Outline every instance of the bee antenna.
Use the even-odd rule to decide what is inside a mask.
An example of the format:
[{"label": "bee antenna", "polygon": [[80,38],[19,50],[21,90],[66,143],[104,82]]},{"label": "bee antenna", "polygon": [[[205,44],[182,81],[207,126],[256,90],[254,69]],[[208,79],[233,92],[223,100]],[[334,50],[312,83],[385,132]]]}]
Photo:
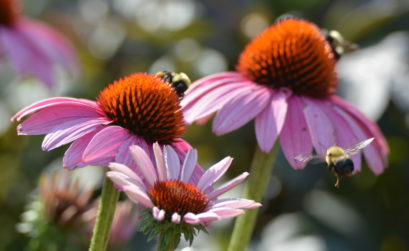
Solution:
[{"label": "bee antenna", "polygon": [[295,16],[296,15],[290,14],[284,14],[282,15],[281,15],[275,19],[275,23],[277,23],[290,19],[302,20],[303,19]]}]

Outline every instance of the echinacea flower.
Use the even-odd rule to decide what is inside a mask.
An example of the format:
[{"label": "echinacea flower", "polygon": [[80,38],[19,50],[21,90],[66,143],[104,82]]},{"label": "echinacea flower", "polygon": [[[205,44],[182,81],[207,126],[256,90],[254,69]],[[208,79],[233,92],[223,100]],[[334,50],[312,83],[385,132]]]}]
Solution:
[{"label": "echinacea flower", "polygon": [[26,76],[34,76],[44,82],[48,88],[52,87],[54,83],[53,70],[53,65],[59,65],[71,72],[76,72],[76,60],[74,52],[68,41],[60,34],[41,22],[29,20],[19,15],[20,7],[18,0],[0,0],[0,55],[6,54],[10,57],[12,64],[17,72],[21,75]]},{"label": "echinacea flower", "polygon": [[[371,169],[377,174],[383,173],[389,148],[377,125],[364,116],[361,112],[335,95],[337,84],[337,77],[335,71],[336,58],[333,49],[317,26],[307,21],[294,18],[288,18],[279,21],[268,28],[249,43],[241,54],[236,68],[238,72],[225,72],[212,75],[199,80],[192,84],[181,103],[184,110],[184,116],[187,123],[199,122],[203,123],[216,113],[213,123],[213,132],[218,136],[235,130],[254,119],[256,136],[260,149],[268,153],[278,139],[288,162],[295,168],[304,168],[304,163],[296,162],[294,158],[301,154],[310,154],[314,148],[317,153],[324,154],[327,148],[336,145],[343,147],[349,147],[362,140],[374,137],[374,142],[363,150],[366,161]],[[361,156],[358,154],[353,157],[356,172],[361,169]]]},{"label": "echinacea flower", "polygon": [[[197,226],[208,226],[211,222],[243,214],[245,209],[259,208],[261,204],[254,201],[240,198],[218,199],[218,196],[228,191],[238,185],[248,176],[246,172],[216,189],[212,187],[228,169],[232,161],[232,157],[227,157],[214,165],[200,175],[197,180],[193,179],[193,173],[202,167],[197,165],[197,151],[190,148],[181,166],[177,153],[169,146],[164,146],[164,152],[156,142],[153,146],[155,158],[154,164],[142,148],[138,146],[130,146],[130,152],[140,171],[136,172],[121,163],[109,163],[110,170],[106,175],[134,201],[150,211],[149,218],[154,226],[144,226],[141,221],[141,228],[156,232],[165,231],[175,225],[184,227],[188,230]],[[164,230],[157,226],[163,221]]]},{"label": "echinacea flower", "polygon": [[70,169],[91,165],[106,166],[111,162],[120,162],[134,168],[134,164],[128,151],[130,145],[139,145],[153,157],[152,142],[158,142],[163,145],[171,145],[179,155],[183,156],[190,146],[183,140],[178,138],[184,131],[184,124],[178,96],[170,84],[150,74],[135,73],[113,83],[101,91],[96,102],[91,100],[63,97],[47,99],[36,103],[20,111],[13,117],[11,121],[20,121],[24,118],[28,117],[17,127],[18,135],[36,135],[47,134],[41,147],[45,152],[73,142],[65,153],[63,160],[63,167]]}]

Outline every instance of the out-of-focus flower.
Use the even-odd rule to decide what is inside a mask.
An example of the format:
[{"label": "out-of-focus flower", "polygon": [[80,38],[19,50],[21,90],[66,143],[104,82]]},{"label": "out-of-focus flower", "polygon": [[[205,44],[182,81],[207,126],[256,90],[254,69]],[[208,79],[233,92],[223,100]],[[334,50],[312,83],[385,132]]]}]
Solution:
[{"label": "out-of-focus flower", "polygon": [[83,220],[84,214],[90,210],[94,205],[93,201],[91,198],[94,191],[94,187],[81,184],[79,179],[75,178],[73,173],[63,169],[58,169],[41,174],[38,187],[38,193],[28,206],[27,210],[22,215],[22,222],[18,224],[17,228],[19,232],[26,234],[30,239],[27,247],[31,250],[47,250],[53,246],[62,247],[69,244],[68,250],[77,250],[82,248],[89,242],[84,234],[79,234],[79,232],[85,233],[86,222]]},{"label": "out-of-focus flower", "polygon": [[82,187],[79,182],[79,180],[75,180],[70,172],[66,170],[57,170],[48,174],[44,174],[40,177],[39,184],[39,197],[43,205],[44,211],[50,221],[63,226],[77,226],[83,224],[82,219],[82,214],[89,210],[92,205],[91,197],[94,191],[94,187]]},{"label": "out-of-focus flower", "polygon": [[[140,230],[154,235],[168,231],[173,228],[177,229],[186,228],[186,231],[192,231],[196,227],[207,226],[214,221],[243,214],[245,209],[257,208],[262,205],[254,201],[240,198],[218,199],[218,196],[228,191],[240,183],[247,177],[249,173],[244,173],[216,189],[212,187],[222,176],[226,172],[233,158],[227,157],[211,167],[199,177],[197,181],[193,179],[193,173],[201,166],[196,165],[197,159],[197,151],[190,148],[181,166],[177,153],[169,146],[164,146],[164,153],[156,142],[153,146],[156,161],[155,165],[140,146],[131,146],[129,151],[137,164],[139,172],[132,171],[129,167],[119,163],[112,163],[108,166],[112,169],[106,175],[135,202],[149,209],[146,219],[141,222]],[[194,233],[192,233],[190,241],[193,240]]]},{"label": "out-of-focus flower", "polygon": [[[367,162],[376,175],[382,173],[386,165],[386,158],[389,150],[386,142],[378,127],[355,108],[334,95],[337,87],[337,78],[334,71],[336,60],[332,48],[317,26],[307,21],[291,18],[287,18],[279,21],[267,29],[253,40],[240,55],[237,72],[225,72],[209,76],[195,82],[187,92],[181,103],[184,110],[185,120],[189,123],[205,123],[213,114],[217,113],[213,123],[213,132],[218,136],[237,129],[253,119],[255,120],[255,128],[258,145],[262,151],[269,152],[278,138],[288,162],[295,168],[303,168],[304,164],[293,160],[298,154],[310,154],[314,148],[317,153],[324,154],[327,148],[334,145],[348,147],[364,139],[375,137],[374,143],[362,150]],[[357,172],[361,167],[361,155],[352,156]]]},{"label": "out-of-focus flower", "polygon": [[[61,247],[61,244],[70,240],[77,249],[73,248],[67,250],[78,250],[78,247],[83,247],[87,246],[90,239],[95,222],[98,206],[98,199],[94,200],[91,198],[95,191],[94,186],[86,186],[79,176],[75,176],[75,172],[62,169],[58,169],[42,174],[39,180],[38,191],[38,195],[34,201],[30,203],[30,209],[23,214],[23,222],[19,224],[18,228],[20,232],[28,234],[32,240],[30,245],[37,245],[35,243],[45,248],[49,245],[56,244]],[[120,201],[117,206],[112,225],[110,234],[109,243],[110,247],[121,247],[128,243],[130,239],[136,231],[139,222],[140,214],[138,208],[134,204],[129,201]]]},{"label": "out-of-focus flower", "polygon": [[38,102],[18,112],[11,120],[20,121],[25,117],[30,116],[17,127],[18,135],[32,135],[47,134],[42,145],[43,150],[48,151],[66,144],[73,142],[64,155],[63,166],[69,169],[91,165],[105,166],[114,161],[124,163],[135,170],[135,165],[129,153],[129,145],[139,145],[153,158],[152,142],[158,142],[163,145],[171,145],[179,155],[183,156],[190,146],[183,140],[178,138],[184,131],[183,115],[180,109],[179,98],[171,85],[152,75],[141,73],[136,73],[115,82],[102,90],[97,98],[97,102],[89,100],[63,97],[48,99]]},{"label": "out-of-focus flower", "polygon": [[41,22],[29,20],[19,15],[20,7],[18,0],[0,0],[0,54],[7,54],[10,58],[13,65],[16,70],[20,75],[29,76],[34,76],[44,82],[49,88],[54,85],[53,68],[54,65],[61,65],[68,71],[73,72],[77,71],[77,61],[73,49],[68,41],[60,34]]}]

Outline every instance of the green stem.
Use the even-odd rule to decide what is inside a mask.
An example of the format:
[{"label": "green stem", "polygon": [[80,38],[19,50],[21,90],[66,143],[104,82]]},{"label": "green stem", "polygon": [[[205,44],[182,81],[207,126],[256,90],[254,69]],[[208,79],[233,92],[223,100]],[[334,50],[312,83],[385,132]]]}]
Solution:
[{"label": "green stem", "polygon": [[110,231],[116,207],[117,202],[119,197],[119,192],[114,186],[112,181],[107,177],[105,177],[103,185],[101,198],[99,204],[96,221],[94,228],[90,246],[89,251],[102,251],[106,250],[107,245]]},{"label": "green stem", "polygon": [[[263,153],[257,146],[251,166],[249,178],[244,190],[244,198],[245,198],[261,202],[267,186],[272,170],[279,144],[277,142],[270,153]],[[238,217],[234,226],[233,232],[228,249],[230,251],[242,251],[246,249],[250,240],[256,221],[259,209],[247,210],[244,215]]]},{"label": "green stem", "polygon": [[169,238],[168,233],[162,233],[159,235],[158,246],[157,251],[174,251],[177,247],[180,241],[181,234],[175,234],[171,237],[173,238]]}]

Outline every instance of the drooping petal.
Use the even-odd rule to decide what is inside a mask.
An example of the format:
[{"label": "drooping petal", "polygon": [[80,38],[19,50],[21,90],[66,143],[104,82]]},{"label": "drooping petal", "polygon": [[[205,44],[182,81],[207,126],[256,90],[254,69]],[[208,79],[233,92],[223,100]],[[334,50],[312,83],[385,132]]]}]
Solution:
[{"label": "drooping petal", "polygon": [[95,135],[105,127],[101,126],[95,130],[84,136],[74,141],[67,150],[64,155],[63,160],[63,167],[68,169],[71,170],[80,167],[86,166],[88,164],[83,161],[82,155],[83,156],[84,151],[88,145],[89,143]]},{"label": "drooping petal", "polygon": [[328,117],[321,107],[325,106],[324,102],[320,100],[305,97],[301,100],[303,100],[306,106],[304,110],[305,119],[311,136],[311,140],[314,147],[319,154],[324,154],[329,147],[336,145],[335,132],[332,121]]},{"label": "drooping petal", "polygon": [[265,152],[269,152],[272,148],[276,140],[282,129],[285,119],[287,111],[287,104],[286,100],[289,94],[283,91],[279,91],[277,92],[272,92],[272,97],[270,102],[263,110],[260,114],[256,116],[255,125],[256,137],[261,150]]},{"label": "drooping petal", "polygon": [[209,189],[208,188],[213,186],[224,174],[230,166],[232,161],[233,161],[233,158],[229,157],[225,157],[225,158],[215,164],[206,171],[200,179],[197,185],[197,189],[198,188],[205,192]]},{"label": "drooping petal", "polygon": [[118,149],[123,143],[126,140],[130,137],[129,133],[124,129],[118,126],[107,126],[93,137],[84,151],[83,156],[83,160],[89,164],[98,165],[107,165],[109,162],[113,162],[116,154],[118,153]]},{"label": "drooping petal", "polygon": [[230,72],[225,72],[213,74],[206,77],[200,79],[196,81],[190,86],[186,92],[186,94],[191,94],[191,92],[195,92],[197,88],[198,89],[203,89],[204,85],[207,86],[211,86],[211,87],[215,85],[217,81],[226,79],[232,82],[234,82],[235,79],[240,80],[245,79],[245,78],[242,74],[237,72],[232,71]]},{"label": "drooping petal", "polygon": [[77,64],[74,51],[70,44],[66,39],[43,23],[25,19],[19,21],[18,29],[26,35],[36,46],[38,48],[50,58],[53,62],[64,66],[65,69],[71,72],[77,71]]},{"label": "drooping petal", "polygon": [[219,219],[219,216],[215,213],[210,212],[207,212],[198,214],[189,213],[185,214],[183,218],[183,219],[185,222],[193,225],[207,222],[214,221]]},{"label": "drooping petal", "polygon": [[184,160],[181,172],[181,178],[180,176],[181,181],[185,182],[189,182],[190,179],[196,165],[197,161],[197,150],[195,149],[190,149],[187,154]]},{"label": "drooping petal", "polygon": [[[254,84],[249,82],[248,80],[244,82],[230,82],[230,80],[225,80],[222,82],[220,82],[220,86],[211,86],[215,88],[209,90],[209,91],[190,103],[185,103],[181,102],[183,108],[185,121],[190,124],[198,120],[203,120],[207,118],[223,107],[227,103],[242,92],[244,87],[245,88],[254,86]],[[186,94],[186,98],[190,97]],[[198,89],[199,92],[203,89]]]},{"label": "drooping petal", "polygon": [[146,189],[144,185],[141,181],[139,178],[139,180],[133,179],[121,172],[112,171],[108,171],[106,174],[106,176],[110,178],[116,186],[123,190],[124,187],[129,185],[133,185],[137,186],[140,190],[146,192]]},{"label": "drooping petal", "polygon": [[[375,174],[380,174],[383,172],[385,163],[383,157],[382,159],[382,154],[381,150],[377,148],[375,143],[373,142],[363,149],[363,151],[366,161]],[[349,124],[359,142],[360,141],[373,137],[369,131],[365,131],[366,128],[361,125],[352,117],[346,112],[338,107],[334,108],[340,116],[344,118],[347,123]]]},{"label": "drooping petal", "polygon": [[153,145],[153,148],[158,175],[159,180],[166,180],[168,179],[166,166],[165,165],[163,154],[161,147],[156,141]]},{"label": "drooping petal", "polygon": [[141,190],[135,185],[128,185],[124,187],[123,186],[124,191],[129,197],[131,199],[147,208],[153,208],[154,206],[152,202],[148,196],[145,192]]},{"label": "drooping petal", "polygon": [[23,33],[16,29],[2,29],[2,31],[0,34],[0,41],[6,49],[5,51],[7,52],[16,71],[21,75],[33,75],[44,82],[49,88],[53,86],[53,72],[49,69],[52,69],[52,62],[43,51],[39,48]]},{"label": "drooping petal", "polygon": [[287,101],[288,105],[286,119],[280,135],[280,144],[284,154],[286,158],[290,165],[294,168],[301,168],[306,164],[299,163],[294,160],[295,157],[301,154],[310,154],[312,150],[312,144],[307,125],[303,113],[304,109],[304,105],[298,96],[292,95]]},{"label": "drooping petal", "polygon": [[141,188],[141,190],[145,191],[147,190],[145,185],[142,179],[132,170],[127,166],[123,164],[113,162],[108,164],[108,166],[113,173],[119,173],[125,176]]},{"label": "drooping petal", "polygon": [[215,90],[219,88],[223,88],[225,85],[234,84],[244,81],[249,81],[240,74],[235,74],[234,76],[230,77],[209,76],[198,80],[193,83],[192,84],[185,93],[185,96],[181,102],[181,107],[185,107],[192,104],[196,102],[211,91]]},{"label": "drooping petal", "polygon": [[171,217],[171,221],[176,224],[179,224],[181,221],[181,215],[180,215],[177,213],[173,213]]},{"label": "drooping petal", "polygon": [[177,154],[176,153],[173,149],[173,148],[167,145],[165,145],[164,148],[164,155],[165,163],[167,171],[167,175],[169,179],[171,179],[175,180],[179,178],[180,174],[180,161]]},{"label": "drooping petal", "polygon": [[73,98],[67,97],[59,97],[57,98],[52,98],[39,101],[21,110],[12,117],[10,121],[19,121],[26,116],[38,112],[47,108],[47,112],[51,107],[56,108],[60,108],[60,110],[52,111],[55,114],[48,114],[48,119],[57,119],[61,117],[84,116],[84,117],[93,116],[100,116],[104,114],[97,104],[96,102],[90,100]]},{"label": "drooping petal", "polygon": [[253,86],[239,89],[242,92],[232,99],[229,103],[225,104],[217,114],[213,123],[213,132],[217,135],[221,135],[232,131],[242,126],[259,114],[265,107],[270,99],[271,94],[266,87],[262,86],[257,86]]},{"label": "drooping petal", "polygon": [[261,204],[256,202],[253,200],[252,200],[237,198],[232,199],[228,198],[230,199],[223,199],[216,201],[215,202],[215,203],[210,209],[222,207],[228,208],[239,209],[250,209],[257,208],[261,206]]},{"label": "drooping petal", "polygon": [[144,175],[144,179],[146,179],[150,185],[154,185],[155,181],[159,180],[158,179],[155,169],[149,157],[146,153],[144,149],[143,150],[140,146],[134,145],[130,147],[131,154],[133,158],[136,163],[137,169]]},{"label": "drooping petal", "polygon": [[249,174],[248,172],[245,172],[243,173],[232,180],[222,185],[216,189],[208,193],[207,196],[209,200],[212,200],[222,194],[232,189],[245,180]]},{"label": "drooping petal", "polygon": [[216,214],[219,218],[219,219],[223,219],[233,217],[244,214],[244,210],[232,208],[226,207],[217,207],[219,208],[214,208],[209,210],[209,212]]},{"label": "drooping petal", "polygon": [[[334,109],[334,105],[332,103],[326,102],[326,105],[322,107],[326,114],[330,119],[333,123],[335,129],[336,145],[341,147],[345,149],[350,147],[359,142],[350,126],[345,119],[340,116]],[[350,157],[354,163],[354,172],[360,171],[361,167],[361,154],[356,154]]]},{"label": "drooping petal", "polygon": [[355,117],[363,126],[367,127],[367,128],[371,134],[375,139],[375,140],[377,147],[379,147],[383,157],[384,157],[385,159],[389,152],[389,148],[388,144],[378,126],[369,119],[367,118],[357,109],[340,98],[335,96],[333,96],[329,98],[343,110],[348,112],[351,116]]},{"label": "drooping petal", "polygon": [[49,151],[56,148],[69,143],[93,131],[101,125],[102,125],[108,121],[104,118],[94,119],[91,120],[87,118],[80,118],[82,119],[77,119],[66,122],[54,127],[51,132],[47,134],[43,141],[42,148],[45,151]]}]

